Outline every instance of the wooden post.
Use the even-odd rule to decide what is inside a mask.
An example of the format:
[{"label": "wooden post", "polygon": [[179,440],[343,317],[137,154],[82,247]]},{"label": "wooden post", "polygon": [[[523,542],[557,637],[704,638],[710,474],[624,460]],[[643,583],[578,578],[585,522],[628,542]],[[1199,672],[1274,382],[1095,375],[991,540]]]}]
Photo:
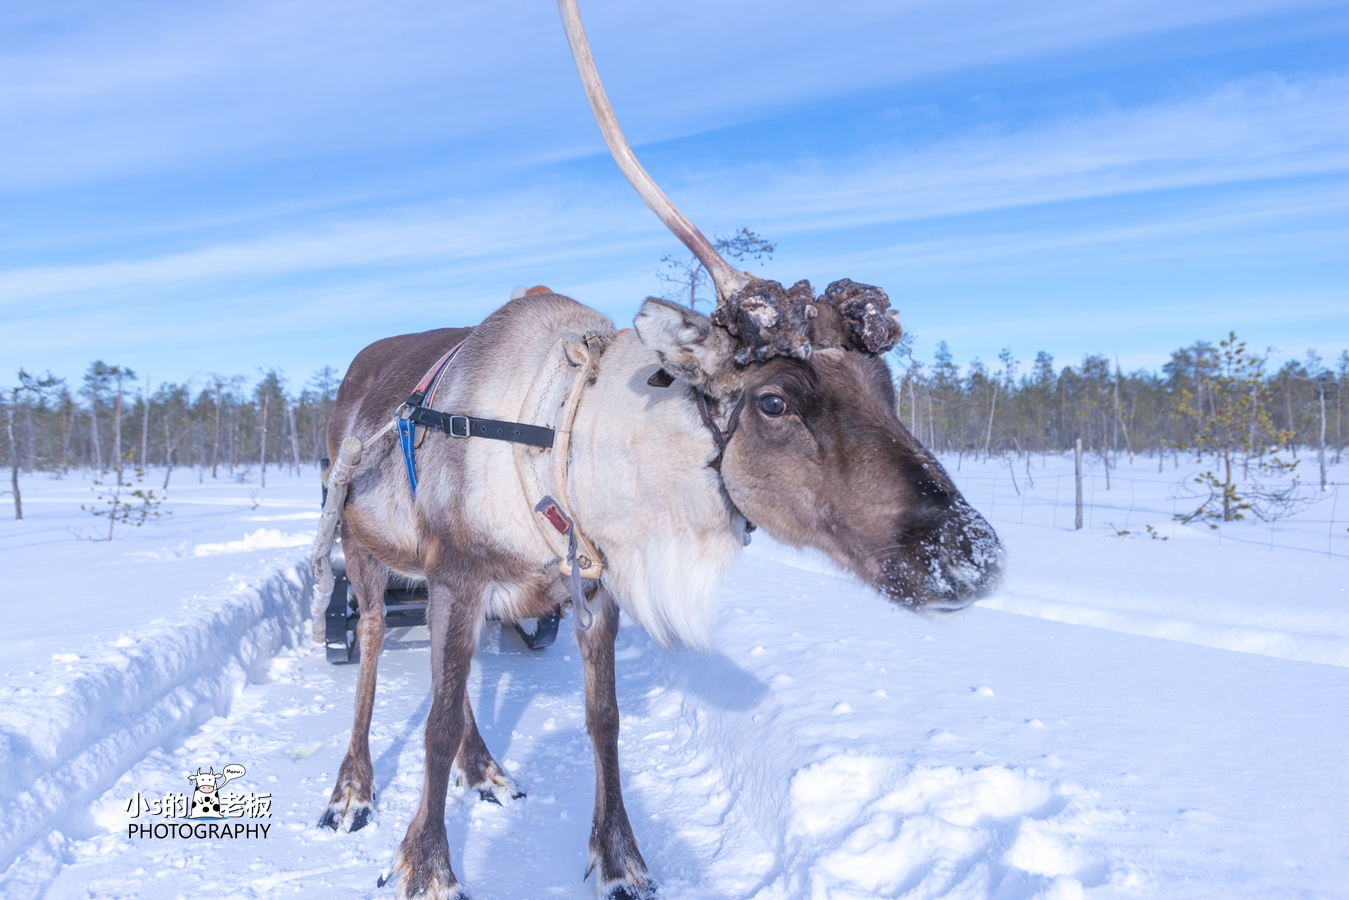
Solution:
[{"label": "wooden post", "polygon": [[349,483],[355,466],[359,464],[363,449],[362,441],[354,436],[348,436],[341,445],[338,457],[329,471],[327,497],[319,522],[311,557],[315,578],[313,602],[313,639],[320,644],[325,642],[325,612],[335,584],[329,555],[334,542],[342,508],[345,502]]},{"label": "wooden post", "polygon": [[1082,477],[1082,460],[1083,454],[1082,441],[1080,437],[1075,441],[1075,479],[1076,493],[1075,530],[1081,530],[1083,526],[1083,500]]}]

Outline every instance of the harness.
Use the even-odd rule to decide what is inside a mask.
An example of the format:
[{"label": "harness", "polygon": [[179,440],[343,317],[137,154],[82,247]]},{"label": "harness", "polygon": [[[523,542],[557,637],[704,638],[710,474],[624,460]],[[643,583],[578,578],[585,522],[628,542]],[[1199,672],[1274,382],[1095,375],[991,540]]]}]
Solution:
[{"label": "harness", "polygon": [[[462,346],[463,341],[451,348],[428,370],[382,432],[396,426],[413,497],[417,490],[416,452],[428,429],[435,429],[452,438],[482,437],[515,444],[515,463],[527,498],[542,497],[533,506],[535,524],[544,540],[559,558],[559,571],[567,577],[580,631],[592,627],[594,615],[581,581],[601,579],[604,570],[601,554],[581,532],[563,500],[553,498],[540,467],[542,451],[553,450],[552,492],[565,499],[571,428],[584,385],[595,377],[597,362],[606,338],[594,332],[583,336],[569,335],[555,344],[535,379],[521,411],[522,418],[547,421],[553,411],[561,410],[556,428],[442,412],[430,408],[440,382]],[[576,370],[569,384],[556,377],[570,367]],[[564,399],[556,396],[564,384],[567,388]]]},{"label": "harness", "polygon": [[[548,493],[540,458],[544,450],[553,451],[552,490],[559,498],[567,497],[567,471],[572,425],[583,388],[596,375],[598,360],[607,338],[594,332],[582,336],[568,335],[555,344],[535,378],[521,410],[522,418],[547,419],[549,411],[561,409],[556,428],[442,412],[430,408],[443,376],[463,346],[463,340],[441,356],[425,374],[382,432],[396,426],[413,497],[417,492],[416,451],[429,428],[453,438],[478,437],[514,443],[517,472],[527,498],[541,497],[533,506],[535,524],[541,536],[558,557],[559,570],[567,579],[579,630],[589,630],[595,618],[582,580],[598,581],[604,572],[600,553],[582,533],[563,501]],[[709,465],[719,473],[726,446],[737,429],[746,395],[742,394],[733,407],[724,431],[712,420],[705,393],[695,389],[695,400],[703,425],[709,429],[719,454]],[[669,387],[676,379],[660,368],[648,380],[649,386]],[[559,397],[562,380],[556,377],[570,368],[576,369],[563,399]],[[745,544],[755,526],[746,520]]]},{"label": "harness", "polygon": [[553,448],[555,432],[550,428],[456,414],[443,413],[429,408],[442,377],[463,345],[462,340],[443,355],[425,374],[408,398],[399,408],[396,421],[411,490],[415,499],[417,488],[415,452],[425,434],[416,432],[416,426],[438,430],[451,437],[479,437],[527,444],[543,448]]}]

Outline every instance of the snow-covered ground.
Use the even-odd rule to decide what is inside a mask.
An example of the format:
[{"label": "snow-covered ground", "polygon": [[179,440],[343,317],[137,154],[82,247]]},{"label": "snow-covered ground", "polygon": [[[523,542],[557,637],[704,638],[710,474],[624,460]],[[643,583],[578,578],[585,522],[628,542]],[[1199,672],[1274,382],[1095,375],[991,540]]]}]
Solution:
[{"label": "snow-covered ground", "polygon": [[[953,476],[1004,537],[1011,561],[1005,589],[955,620],[935,623],[892,608],[814,559],[757,538],[724,591],[717,654],[664,653],[634,627],[624,626],[618,649],[625,799],[646,858],[666,898],[1041,897],[1346,897],[1349,880],[1349,514],[1334,491],[1289,521],[1208,527],[1174,525],[1176,470],[1144,459],[1113,472],[1108,493],[1098,464],[1088,477],[1088,528],[1074,533],[1070,458],[1018,463],[948,461]],[[316,474],[294,479],[268,472],[269,488],[177,472],[164,517],[103,544],[74,538],[100,524],[78,507],[93,498],[86,479],[25,478],[25,521],[0,523],[0,582],[10,614],[0,656],[0,897],[371,896],[412,814],[421,788],[421,732],[430,702],[425,629],[394,631],[384,656],[371,743],[380,790],[376,824],[352,835],[315,829],[349,736],[355,666],[331,666],[308,640],[305,552],[317,512]],[[467,796],[446,815],[455,867],[477,898],[590,897],[582,878],[593,785],[578,659],[567,620],[554,646],[530,652],[509,629],[488,625],[470,687],[485,740],[530,796],[503,808]],[[187,774],[232,763],[247,767],[237,791],[272,795],[271,814],[232,821],[269,827],[266,838],[128,838],[128,824],[175,821],[128,810],[128,800],[191,792]]]}]

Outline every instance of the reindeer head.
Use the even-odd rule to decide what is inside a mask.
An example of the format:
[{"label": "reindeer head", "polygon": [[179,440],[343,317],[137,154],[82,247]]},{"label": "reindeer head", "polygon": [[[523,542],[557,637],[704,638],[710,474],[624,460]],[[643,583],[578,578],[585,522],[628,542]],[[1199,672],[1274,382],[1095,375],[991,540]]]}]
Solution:
[{"label": "reindeer head", "polygon": [[751,520],[788,545],[814,547],[905,608],[936,611],[962,608],[990,591],[998,580],[1004,553],[991,526],[966,503],[936,459],[903,427],[897,415],[894,386],[882,355],[896,345],[902,331],[884,290],[845,279],[831,283],[819,297],[805,280],[788,287],[732,268],[651,179],[629,149],[600,83],[574,0],[557,0],[579,74],[609,150],[643,200],[704,265],[716,285],[719,305],[710,317],[667,301],[649,297],[633,323],[642,341],[659,355],[665,369],[733,412],[734,431],[719,464],[730,500]]},{"label": "reindeer head", "polygon": [[[868,288],[850,284],[840,291],[836,282],[816,302],[817,314],[797,317],[805,326],[791,336],[752,343],[716,322],[732,317],[725,305],[709,317],[661,299],[647,299],[634,323],[641,340],[657,353],[667,371],[711,397],[736,419],[719,468],[731,501],[750,519],[785,544],[814,547],[891,599],[908,608],[941,611],[961,608],[993,589],[1001,567],[1002,551],[993,529],[963,499],[937,460],[905,429],[896,413],[894,385],[881,353],[891,347],[899,329],[882,305],[872,304],[890,335],[871,351],[855,346],[882,326],[874,319],[852,317],[829,302],[831,290],[846,303]],[[804,281],[791,289],[803,298],[810,292]],[[778,342],[794,349],[775,350]]]}]

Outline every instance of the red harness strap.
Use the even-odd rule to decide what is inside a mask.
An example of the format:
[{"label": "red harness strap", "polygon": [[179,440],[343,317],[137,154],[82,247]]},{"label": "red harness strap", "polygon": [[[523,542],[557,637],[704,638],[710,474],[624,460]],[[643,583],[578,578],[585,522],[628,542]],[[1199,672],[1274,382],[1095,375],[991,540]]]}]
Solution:
[{"label": "red harness strap", "polygon": [[465,341],[461,341],[441,356],[435,364],[429,369],[418,383],[406,403],[406,407],[422,406],[429,392],[434,397],[434,391],[439,382],[441,376]]}]

